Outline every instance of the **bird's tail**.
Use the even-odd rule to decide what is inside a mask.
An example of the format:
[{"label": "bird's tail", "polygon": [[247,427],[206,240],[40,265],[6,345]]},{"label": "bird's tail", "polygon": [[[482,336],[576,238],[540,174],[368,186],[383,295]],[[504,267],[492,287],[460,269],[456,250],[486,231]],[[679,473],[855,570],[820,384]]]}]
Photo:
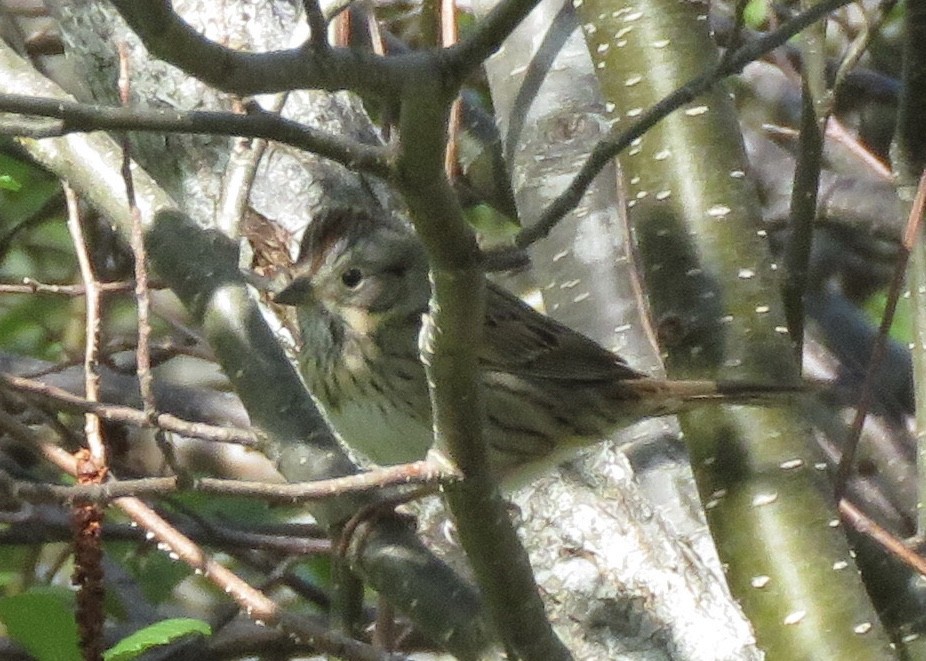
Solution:
[{"label": "bird's tail", "polygon": [[698,380],[668,380],[644,378],[625,382],[634,392],[628,394],[630,399],[636,396],[668,414],[690,409],[703,404],[724,404],[772,406],[785,404],[811,392],[813,388],[807,383],[787,384],[764,384],[747,382]]}]

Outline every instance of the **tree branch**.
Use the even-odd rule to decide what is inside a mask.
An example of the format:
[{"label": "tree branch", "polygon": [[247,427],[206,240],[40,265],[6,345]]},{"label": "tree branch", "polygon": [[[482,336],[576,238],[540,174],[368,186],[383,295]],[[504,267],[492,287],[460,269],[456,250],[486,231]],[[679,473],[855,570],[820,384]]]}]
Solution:
[{"label": "tree branch", "polygon": [[33,126],[25,133],[20,126],[0,122],[0,134],[15,135],[28,135],[35,138],[57,137],[76,132],[116,131],[164,132],[263,138],[288,145],[328,158],[354,169],[385,178],[390,176],[391,150],[380,146],[366,145],[354,140],[309,127],[275,114],[257,109],[244,115],[227,112],[203,111],[182,111],[162,109],[122,108],[66,101],[60,99],[0,93],[0,111],[62,120]]},{"label": "tree branch", "polygon": [[486,59],[498,50],[504,41],[541,0],[505,0],[497,5],[477,26],[472,34],[458,44],[445,49],[442,53],[443,58],[457,80],[461,81],[478,68],[482,66]]},{"label": "tree branch", "polygon": [[[522,249],[547,236],[552,228],[570,211],[578,204],[587,188],[605,165],[672,112],[693,101],[719,81],[738,72],[747,64],[780,46],[809,25],[821,19],[831,12],[849,3],[849,0],[825,0],[782,25],[779,29],[742,47],[707,70],[686,83],[643,112],[631,127],[601,141],[594,149],[580,170],[560,196],[548,207],[534,225],[523,229],[515,239],[515,246]],[[486,252],[486,258],[490,264],[497,259],[503,259],[507,249]]]},{"label": "tree branch", "polygon": [[[226,238],[207,232],[177,211],[167,194],[140,168],[133,169],[139,206],[148,235],[150,256],[159,272],[203,324],[207,337],[244,402],[253,422],[278,444],[277,464],[289,481],[302,481],[318,475],[342,475],[356,471],[330,433],[326,435],[308,394],[251,296],[237,267],[237,250]],[[375,589],[386,595],[433,639],[442,641],[451,652],[462,657],[475,657],[492,642],[478,595],[420,542],[406,524],[389,519],[364,522],[361,533],[353,536],[348,557]],[[118,149],[108,137],[96,134],[20,142],[37,161],[65,179],[91,203],[112,219],[125,237],[132,223],[121,192],[124,188],[117,161]],[[0,92],[71,99],[0,42]],[[313,514],[327,526],[336,526],[350,517],[360,507],[341,498],[314,505]]]},{"label": "tree branch", "polygon": [[366,52],[345,48],[318,49],[311,46],[265,53],[242,52],[206,39],[176,14],[168,0],[154,0],[143,2],[132,0],[112,0],[113,5],[154,56],[219,89],[241,95],[276,92],[300,88],[334,91],[348,89],[392,99],[399,92],[402,82],[403,58],[385,58]]},{"label": "tree branch", "polygon": [[375,469],[354,475],[302,483],[274,483],[208,478],[197,478],[186,484],[185,479],[177,476],[144,478],[129,480],[111,480],[100,484],[55,485],[15,479],[0,469],[0,490],[19,500],[32,503],[60,502],[69,503],[76,501],[101,504],[124,497],[138,497],[163,496],[189,491],[226,496],[256,497],[272,503],[291,504],[321,500],[343,495],[375,492],[392,487],[421,487],[445,485],[460,477],[435,464],[425,460],[408,464]]},{"label": "tree branch", "polygon": [[444,490],[447,502],[456,520],[460,538],[502,640],[522,659],[570,659],[569,652],[553,631],[546,617],[527,556],[519,541],[496,484],[488,469],[487,451],[482,432],[484,415],[478,354],[484,326],[485,282],[473,233],[466,224],[459,203],[444,174],[443,164],[449,108],[456,93],[449,93],[437,70],[418,76],[413,89],[406,90],[400,115],[401,145],[397,164],[398,182],[411,211],[415,226],[425,245],[431,263],[432,301],[421,335],[422,357],[428,373],[435,432],[435,447],[451,458],[460,468],[465,480]]},{"label": "tree branch", "polygon": [[143,428],[154,427],[186,436],[219,442],[233,443],[256,448],[260,446],[260,439],[253,431],[208,425],[203,423],[186,421],[166,413],[157,413],[151,418],[143,411],[125,406],[110,405],[86,399],[61,389],[33,380],[8,374],[0,374],[0,387],[12,392],[49,402],[61,409],[84,413],[90,413],[109,421],[129,424]]}]

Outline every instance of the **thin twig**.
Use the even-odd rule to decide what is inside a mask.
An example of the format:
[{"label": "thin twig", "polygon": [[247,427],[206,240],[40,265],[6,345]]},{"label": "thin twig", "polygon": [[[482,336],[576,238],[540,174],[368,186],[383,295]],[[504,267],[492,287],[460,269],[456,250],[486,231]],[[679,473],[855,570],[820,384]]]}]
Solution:
[{"label": "thin twig", "polygon": [[[82,296],[86,294],[87,288],[82,284],[63,285],[56,284],[42,283],[25,276],[21,284],[7,283],[0,283],[0,294],[33,294],[37,293],[54,294],[69,296]],[[124,293],[134,291],[135,283],[131,281],[122,281],[118,282],[96,282],[96,290],[101,293]],[[149,285],[150,288],[163,288],[163,285]]]},{"label": "thin twig", "polygon": [[799,365],[802,365],[805,319],[804,298],[807,290],[814,233],[814,223],[817,213],[820,177],[822,165],[825,129],[829,113],[821,117],[818,111],[819,99],[814,97],[813,86],[804,78],[802,86],[802,109],[798,152],[794,171],[790,207],[790,231],[786,240],[783,255],[784,276],[782,290],[786,321]]},{"label": "thin twig", "polygon": [[[311,642],[322,652],[351,659],[377,661],[385,661],[396,657],[378,653],[369,646],[319,626],[310,620],[286,613],[264,594],[257,590],[202,550],[197,544],[180,532],[141,501],[135,498],[119,498],[113,502],[134,521],[150,533],[159,543],[159,548],[169,553],[172,558],[181,560],[230,596],[253,621],[268,625],[280,625],[292,635]],[[63,470],[73,475],[77,467],[73,457],[56,446],[44,443],[41,450],[45,458]]]},{"label": "thin twig", "polygon": [[211,40],[182,18],[170,2],[137,2],[133,0],[115,0],[111,2],[152,54],[205,83],[230,93],[245,95],[272,93],[294,89],[315,89],[334,91],[349,88],[362,95],[367,94],[395,100],[403,89],[409,69],[417,69],[416,58],[382,58],[357,49],[328,49],[298,48],[253,52],[230,47]]},{"label": "thin twig", "polygon": [[447,472],[446,468],[425,460],[407,464],[378,468],[354,475],[302,483],[281,483],[202,478],[187,481],[176,476],[143,478],[130,480],[112,480],[97,484],[57,485],[15,480],[0,470],[0,491],[5,492],[17,499],[32,503],[58,502],[63,503],[84,502],[104,504],[122,497],[144,497],[173,495],[187,491],[191,491],[214,495],[258,498],[273,503],[297,504],[359,493],[376,492],[395,487],[416,487],[410,497],[421,497],[431,492],[433,487],[444,485],[459,479],[459,475]]},{"label": "thin twig", "polygon": [[[150,317],[150,304],[144,233],[140,210],[137,204],[131,167],[131,147],[126,133],[121,136],[122,156],[122,172],[132,224],[130,236],[130,243],[134,261],[137,326],[136,368],[143,407],[146,416],[153,421],[157,415],[153,387],[149,346],[149,340],[151,332]],[[121,41],[118,46],[120,69],[118,82],[121,104],[127,108],[130,102],[129,56],[127,44]]]},{"label": "thin twig", "polygon": [[920,575],[926,575],[926,559],[912,550],[897,537],[868,517],[849,501],[844,498],[839,501],[838,507],[843,520],[859,533],[866,536],[880,546],[892,556],[901,561]]},{"label": "thin twig", "polygon": [[[209,362],[215,362],[215,357],[207,348],[200,344],[191,346],[169,339],[164,339],[148,345],[153,349],[153,364],[156,365],[167,361],[177,356],[186,356]],[[122,352],[135,350],[137,343],[126,339],[110,340],[100,354],[100,363],[120,374],[134,374],[134,367],[119,364],[114,360],[113,356]],[[17,372],[18,376],[30,379],[39,379],[44,376],[63,372],[69,368],[80,363],[79,358],[55,363],[50,363],[39,369],[29,371]],[[105,291],[104,283],[99,283],[101,289]],[[133,283],[130,289],[134,289]]]},{"label": "thin twig", "polygon": [[355,4],[356,0],[332,0],[334,1],[325,2],[324,11],[325,20],[330,21],[341,16],[345,11]]},{"label": "thin twig", "polygon": [[[633,142],[671,113],[694,100],[714,85],[727,77],[740,72],[744,66],[787,42],[790,38],[836,9],[848,4],[851,0],[824,0],[785,23],[777,30],[739,48],[728,57],[724,57],[715,65],[671,93],[642,113],[634,124],[624,131],[606,138],[599,142],[568,186],[544,211],[534,224],[523,229],[515,239],[515,249],[522,249],[547,236],[554,226],[578,204],[588,187],[604,166]],[[485,252],[486,270],[493,270],[497,261],[507,259],[510,247]]]},{"label": "thin twig", "polygon": [[736,0],[734,7],[734,23],[728,41],[728,47],[723,56],[727,58],[727,54],[731,53],[739,46],[742,39],[745,25],[745,12],[750,0]]},{"label": "thin twig", "polygon": [[[229,159],[222,178],[222,190],[215,217],[215,226],[233,240],[237,241],[241,238],[243,225],[248,209],[250,195],[260,162],[269,142],[267,138],[239,136],[232,142]],[[268,99],[252,99],[243,103],[236,101],[235,110],[247,111],[252,108],[261,113],[279,117],[289,97],[290,91],[285,91],[274,95]],[[325,18],[320,14],[317,0],[305,0],[305,8],[308,14],[312,40],[314,40],[318,26],[313,24],[311,4],[319,14],[314,19],[320,23],[322,31],[320,35],[324,42],[324,48],[328,47],[325,31]],[[293,45],[304,43],[306,36],[306,27],[299,23],[289,38]]]},{"label": "thin twig", "polygon": [[[385,56],[387,51],[386,44],[386,40],[381,29],[375,13],[364,8],[363,15],[366,19],[367,29],[369,33],[371,42],[371,47],[374,53],[381,56]],[[350,44],[344,43],[345,46]]]},{"label": "thin twig", "polygon": [[39,208],[22,219],[11,227],[6,227],[0,238],[0,261],[6,257],[17,235],[27,229],[56,218],[61,210],[63,198],[63,192],[55,192],[45,199]]},{"label": "thin twig", "polygon": [[258,111],[244,115],[227,112],[205,111],[180,111],[165,109],[118,108],[49,98],[0,93],[0,111],[58,119],[63,121],[44,125],[40,133],[31,133],[19,127],[8,127],[6,119],[0,123],[0,134],[28,135],[32,137],[55,137],[77,132],[88,132],[100,130],[119,131],[170,132],[211,135],[260,137],[308,151],[341,163],[347,167],[385,178],[391,176],[392,153],[388,147],[366,145],[354,140],[315,129],[276,115]]},{"label": "thin twig", "polygon": [[222,190],[216,213],[216,227],[234,240],[241,236],[241,225],[246,212],[250,193],[260,160],[267,147],[267,140],[260,138],[253,139],[238,137],[233,140],[230,146],[229,158],[222,181]]},{"label": "thin twig", "polygon": [[860,24],[861,31],[851,42],[839,65],[834,78],[833,90],[838,89],[846,77],[857,65],[870,46],[873,39],[879,35],[882,27],[896,4],[896,0],[889,0],[878,4],[870,12],[861,6],[863,19]]},{"label": "thin twig", "polygon": [[[263,138],[238,137],[232,143],[228,162],[222,180],[222,190],[216,214],[216,227],[234,240],[240,239],[242,222],[247,211],[250,194],[260,161],[269,143]],[[288,93],[281,93],[276,95],[266,104],[259,106],[263,112],[279,115],[288,97]]]},{"label": "thin twig", "polygon": [[[336,47],[349,47],[353,20],[353,12],[356,10],[342,12],[333,17],[334,24],[333,33],[333,42]],[[372,37],[375,53],[375,37]]]},{"label": "thin twig", "polygon": [[[147,531],[146,537],[157,542],[159,549],[169,553],[172,558],[181,560],[221,589],[233,599],[252,620],[267,625],[279,625],[288,633],[312,643],[321,651],[338,657],[367,661],[387,661],[403,657],[378,653],[369,646],[327,629],[306,618],[295,616],[280,610],[277,604],[207,554],[194,542],[141,501],[133,497],[114,498],[113,504],[120,508],[137,524]],[[0,408],[0,425],[6,432],[27,446],[38,448],[44,458],[68,474],[76,475],[78,468],[77,459],[52,443],[42,439],[37,433]],[[6,480],[2,480],[3,485],[10,483]]]},{"label": "thin twig", "polygon": [[[331,540],[314,533],[305,526],[281,525],[279,532],[265,530],[258,526],[232,526],[211,521],[206,526],[200,521],[183,520],[172,524],[199,544],[231,550],[269,551],[289,557],[329,554],[332,550]],[[0,520],[4,525],[0,533],[0,546],[45,544],[49,543],[68,542],[72,539],[72,529],[57,509],[46,507],[40,509],[24,501],[17,512],[3,511]],[[103,537],[109,541],[130,541],[142,544],[147,542],[143,531],[134,526],[104,522]],[[0,472],[0,490],[4,489],[7,479],[4,473]]]},{"label": "thin twig", "polygon": [[873,174],[882,180],[889,182],[894,179],[889,167],[875,155],[871,151],[868,147],[863,144],[858,136],[852,134],[837,117],[831,117],[826,128],[826,137],[839,143],[865,167]]},{"label": "thin twig", "polygon": [[[84,361],[86,401],[95,403],[99,401],[100,382],[98,357],[100,330],[100,293],[90,260],[80,221],[77,197],[69,185],[65,184],[64,188],[67,205],[67,226],[72,238],[85,291],[85,323],[86,331]],[[85,432],[91,459],[99,469],[104,469],[106,462],[106,451],[102,439],[99,416],[89,410],[85,415]]]},{"label": "thin twig", "polygon": [[318,0],[303,0],[302,3],[310,29],[309,46],[316,50],[326,50],[330,47],[327,38],[327,21],[320,7]]},{"label": "thin twig", "polygon": [[481,66],[488,57],[499,49],[504,41],[532,10],[540,0],[505,0],[498,3],[486,17],[477,25],[468,38],[449,48],[445,48],[441,54],[448,68],[454,71],[458,80],[462,82],[468,75]]},{"label": "thin twig", "polygon": [[873,385],[886,351],[888,335],[895,315],[897,303],[904,281],[908,261],[921,226],[926,205],[926,169],[921,176],[911,211],[898,253],[894,272],[878,334],[873,345],[868,365],[861,388],[854,418],[834,479],[834,489],[837,499],[841,498],[844,492],[848,476],[854,464],[855,455],[865,419],[875,396]]},{"label": "thin twig", "polygon": [[[457,139],[462,119],[461,100],[458,95],[451,105],[447,131],[448,136],[444,166],[448,179],[452,184],[459,176],[459,168]],[[447,47],[459,41],[459,34],[456,13],[456,5],[455,0],[440,0],[439,8],[440,26],[440,42],[443,47]]]},{"label": "thin twig", "polygon": [[157,413],[152,421],[143,411],[126,406],[105,404],[90,401],[62,389],[33,380],[9,374],[0,374],[0,387],[49,402],[68,410],[84,413],[91,412],[108,421],[123,423],[143,428],[155,427],[185,436],[218,442],[238,444],[258,448],[262,442],[253,431],[229,427],[222,427],[201,423],[187,421],[166,413]]},{"label": "thin twig", "polygon": [[[105,646],[103,637],[104,607],[104,580],[102,564],[102,536],[103,508],[97,504],[85,501],[74,501],[72,512],[74,531],[74,559],[72,582],[78,588],[75,600],[75,619],[79,634],[79,643],[82,655],[88,661],[100,660]],[[77,196],[66,182],[64,188],[67,207],[67,224],[74,245],[82,280],[86,289],[85,302],[85,346],[84,359],[85,393],[88,401],[95,402],[99,400],[100,381],[98,356],[101,330],[100,295],[81,225]],[[107,467],[106,451],[99,416],[88,411],[85,415],[85,436],[89,450],[80,450],[75,457],[75,472],[80,486],[98,486],[105,478]]]}]

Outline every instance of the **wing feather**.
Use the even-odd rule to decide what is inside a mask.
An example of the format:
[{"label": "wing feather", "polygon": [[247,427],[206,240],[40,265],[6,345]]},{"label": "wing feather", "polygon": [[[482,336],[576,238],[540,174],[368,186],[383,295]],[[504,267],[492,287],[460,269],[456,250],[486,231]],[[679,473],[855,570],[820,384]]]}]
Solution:
[{"label": "wing feather", "polygon": [[517,297],[490,283],[487,290],[485,329],[481,357],[484,368],[491,371],[508,372],[516,375],[569,380],[591,381],[636,379],[646,377],[630,367],[619,357],[583,335],[535,311]]}]

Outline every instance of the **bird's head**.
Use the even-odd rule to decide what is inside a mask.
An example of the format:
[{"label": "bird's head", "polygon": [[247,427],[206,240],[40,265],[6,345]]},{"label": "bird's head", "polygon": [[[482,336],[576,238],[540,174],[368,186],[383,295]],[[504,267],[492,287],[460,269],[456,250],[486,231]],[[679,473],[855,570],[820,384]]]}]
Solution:
[{"label": "bird's head", "polygon": [[411,318],[417,320],[427,307],[429,288],[427,276],[428,265],[422,244],[411,230],[392,218],[375,218],[352,211],[337,211],[316,218],[306,231],[290,284],[274,297],[275,302],[296,307],[302,311],[313,308],[331,319],[343,321],[343,331],[351,330],[362,335],[375,335],[384,325],[403,322]]}]

